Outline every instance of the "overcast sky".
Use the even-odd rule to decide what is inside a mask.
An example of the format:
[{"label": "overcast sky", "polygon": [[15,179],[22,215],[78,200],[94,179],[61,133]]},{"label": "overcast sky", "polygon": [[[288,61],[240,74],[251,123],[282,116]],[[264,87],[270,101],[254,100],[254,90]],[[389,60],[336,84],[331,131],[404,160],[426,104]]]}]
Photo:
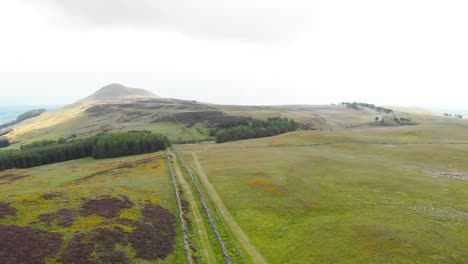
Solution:
[{"label": "overcast sky", "polygon": [[460,108],[468,108],[468,0],[395,0],[391,1],[361,0],[229,0],[0,0],[0,104],[67,104],[86,96],[108,83],[121,83],[128,86],[148,89],[163,97],[191,99],[216,103],[245,104],[326,104],[344,101],[361,101],[385,105]]}]

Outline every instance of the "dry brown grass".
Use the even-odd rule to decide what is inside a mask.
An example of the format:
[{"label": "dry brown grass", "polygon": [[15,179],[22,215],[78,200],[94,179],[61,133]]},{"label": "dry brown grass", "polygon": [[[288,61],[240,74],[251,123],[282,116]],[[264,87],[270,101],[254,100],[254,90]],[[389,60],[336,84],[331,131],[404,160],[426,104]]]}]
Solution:
[{"label": "dry brown grass", "polygon": [[265,179],[255,179],[257,180],[250,181],[249,184],[250,185],[252,186],[265,185],[269,184],[269,181]]},{"label": "dry brown grass", "polygon": [[262,186],[265,191],[273,194],[276,196],[283,196],[284,194],[283,190],[281,190],[281,187],[277,185],[271,183],[269,180],[261,178],[259,178],[249,182],[249,185],[252,186]]},{"label": "dry brown grass", "polygon": [[91,106],[87,104],[81,104],[79,105],[75,105],[69,106],[64,108],[46,112],[39,116],[25,121],[17,125],[13,126],[13,131],[7,135],[10,139],[15,140],[28,133],[42,129],[52,127],[56,125],[64,123],[82,115],[85,110]]},{"label": "dry brown grass", "polygon": [[331,144],[330,147],[339,149],[348,150],[353,150],[354,148],[349,144],[341,143],[337,143],[335,144]]},{"label": "dry brown grass", "polygon": [[310,202],[308,205],[309,208],[314,209],[318,209],[323,208],[321,205],[315,202]]},{"label": "dry brown grass", "polygon": [[284,194],[284,192],[280,190],[280,187],[278,186],[270,186],[266,188],[266,192],[267,191],[275,195],[276,196],[283,196]]},{"label": "dry brown grass", "polygon": [[267,173],[260,171],[259,171],[252,173],[252,176],[263,176]]}]

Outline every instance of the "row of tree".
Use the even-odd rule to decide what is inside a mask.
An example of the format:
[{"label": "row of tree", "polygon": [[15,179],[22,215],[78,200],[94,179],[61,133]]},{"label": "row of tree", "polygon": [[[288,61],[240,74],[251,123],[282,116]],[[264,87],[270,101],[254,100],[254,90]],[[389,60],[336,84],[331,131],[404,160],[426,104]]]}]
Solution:
[{"label": "row of tree", "polygon": [[367,108],[375,110],[380,113],[390,114],[394,112],[392,109],[390,109],[382,107],[375,106],[374,104],[365,103],[355,102],[342,102],[338,104],[344,106],[345,106],[350,109],[356,110],[358,111],[362,109],[360,108]]},{"label": "row of tree", "polygon": [[92,156],[93,151],[93,147],[97,138],[93,138],[78,140],[61,144],[59,144],[55,141],[42,144],[41,146],[28,146],[21,150],[0,151],[0,170],[15,168],[28,168],[48,164]]},{"label": "row of tree", "polygon": [[444,113],[444,116],[450,117],[454,116],[453,117],[459,118],[463,118],[463,116],[458,114],[454,114],[454,115],[448,113]]},{"label": "row of tree", "polygon": [[394,115],[393,117],[385,116],[387,117],[381,116],[379,116],[375,117],[375,122],[373,123],[388,126],[398,126],[403,125],[401,126],[413,125],[417,125],[418,123],[412,121],[412,119],[408,117],[409,118],[400,117],[399,119],[398,117]]},{"label": "row of tree", "polygon": [[170,143],[167,137],[161,134],[145,132],[132,132],[128,133],[107,134],[100,137],[99,138],[94,146],[93,157],[97,159],[131,155],[154,152],[166,149],[170,144]]},{"label": "row of tree", "polygon": [[215,139],[217,143],[240,140],[244,139],[265,137],[277,135],[301,129],[301,125],[292,119],[277,117],[273,117],[266,120],[259,120],[251,119],[243,121],[236,126],[231,126],[231,125],[227,128],[223,128],[215,130]]},{"label": "row of tree", "polygon": [[170,144],[168,138],[160,134],[154,134],[147,132],[131,132],[127,133],[118,133],[99,135],[83,139],[78,139],[69,141],[62,139],[55,141],[42,141],[23,146],[20,150],[0,151],[0,170],[15,168],[28,168],[48,164],[89,157],[93,157],[98,159],[154,152],[166,149]]}]

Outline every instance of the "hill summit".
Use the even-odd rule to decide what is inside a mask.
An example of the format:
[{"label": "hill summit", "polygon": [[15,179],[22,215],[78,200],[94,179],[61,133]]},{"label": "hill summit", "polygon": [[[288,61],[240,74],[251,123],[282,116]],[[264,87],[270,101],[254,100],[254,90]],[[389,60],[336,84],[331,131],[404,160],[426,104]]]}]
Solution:
[{"label": "hill summit", "polygon": [[79,101],[81,102],[98,101],[107,100],[126,99],[135,98],[159,98],[158,96],[146,90],[137,88],[130,88],[125,86],[121,84],[114,83],[103,87],[93,94]]}]

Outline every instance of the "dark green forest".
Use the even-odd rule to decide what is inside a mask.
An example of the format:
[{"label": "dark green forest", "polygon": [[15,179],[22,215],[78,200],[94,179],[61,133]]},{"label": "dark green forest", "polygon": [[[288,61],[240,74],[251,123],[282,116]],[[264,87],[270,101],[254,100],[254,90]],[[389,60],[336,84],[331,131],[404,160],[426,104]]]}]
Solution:
[{"label": "dark green forest", "polygon": [[107,134],[99,137],[94,147],[93,153],[93,157],[97,159],[131,155],[154,152],[166,149],[170,144],[170,143],[167,137],[161,134],[142,132],[131,132],[127,133]]},{"label": "dark green forest", "polygon": [[4,139],[0,139],[0,148],[4,148],[10,146],[10,144],[8,140]]},{"label": "dark green forest", "polygon": [[350,109],[357,110],[355,111],[360,111],[362,107],[363,108],[367,108],[375,110],[380,113],[390,114],[395,112],[391,109],[389,109],[382,107],[375,106],[374,104],[364,103],[356,102],[350,103],[352,102],[342,102],[338,104],[344,106],[345,106]]},{"label": "dark green forest", "polygon": [[28,168],[48,164],[89,157],[93,157],[99,159],[154,152],[166,149],[170,144],[169,140],[164,135],[144,131],[140,132],[116,133],[98,135],[84,139],[64,140],[66,139],[33,142],[35,143],[22,146],[20,150],[0,151],[0,170],[15,168]]},{"label": "dark green forest", "polygon": [[[165,135],[154,133],[147,131],[132,131],[125,133],[112,133],[102,134],[82,139],[66,139],[37,141],[30,144],[22,145],[19,150],[10,150],[0,151],[0,170],[15,168],[27,168],[88,157],[100,159],[155,152],[166,149],[171,144],[169,140]],[[210,132],[210,136],[215,138],[217,143],[253,138],[268,137],[298,130],[304,128],[300,124],[291,119],[278,117],[273,117],[266,120],[259,120],[248,118],[241,120],[235,120],[227,122],[221,122]],[[2,142],[0,143],[8,147],[9,141]]]},{"label": "dark green forest", "polygon": [[212,131],[212,134],[214,134],[216,142],[220,143],[245,139],[254,138],[266,137],[273,136],[289,132],[298,130],[302,128],[300,124],[296,122],[292,119],[277,117],[273,117],[266,120],[261,120],[249,119],[236,122],[232,123],[221,124],[220,127]]}]

